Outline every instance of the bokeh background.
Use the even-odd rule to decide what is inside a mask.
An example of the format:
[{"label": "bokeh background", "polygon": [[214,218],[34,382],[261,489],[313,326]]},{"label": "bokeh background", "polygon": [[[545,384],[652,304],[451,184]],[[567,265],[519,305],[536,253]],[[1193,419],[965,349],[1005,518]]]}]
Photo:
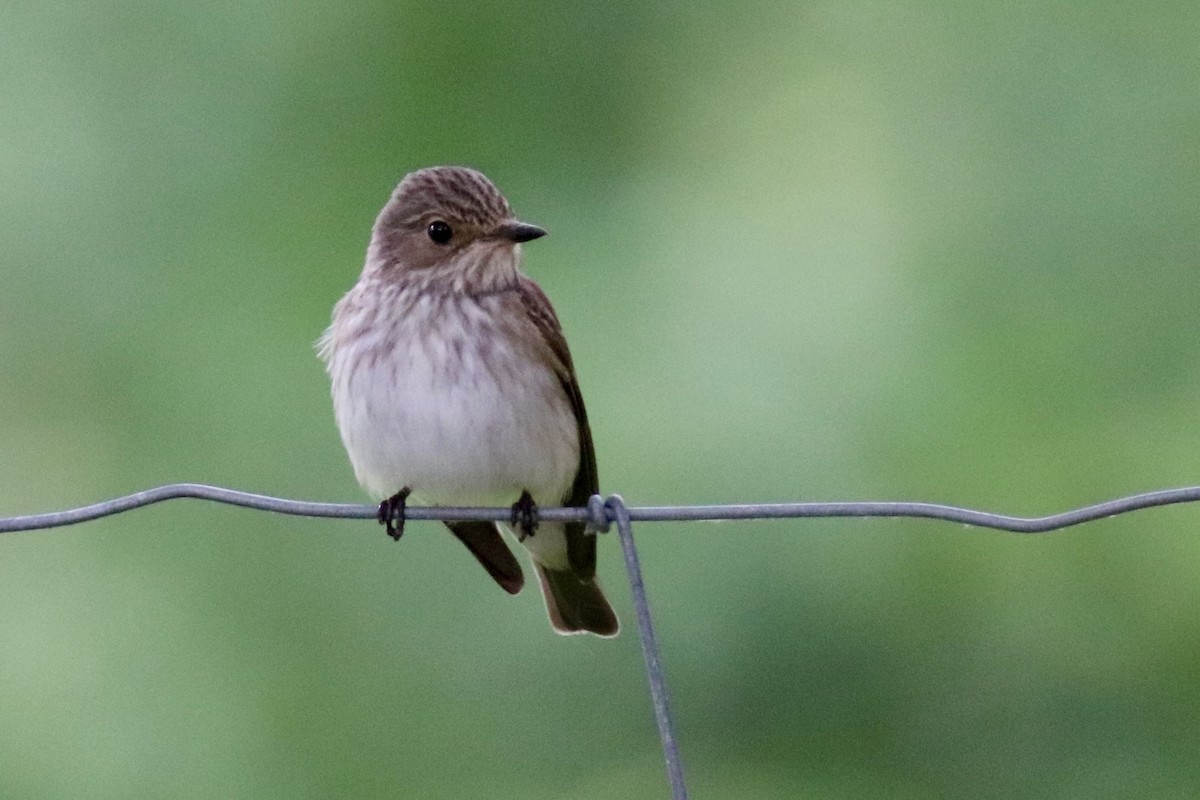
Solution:
[{"label": "bokeh background", "polygon": [[[361,501],[332,422],[326,378],[311,349],[335,301],[356,279],[373,216],[405,171],[440,162],[478,166],[552,236],[526,247],[526,267],[554,299],[572,344],[596,437],[603,487],[639,504],[911,498],[1035,516],[1136,491],[1200,483],[1200,5],[1178,2],[602,4],[362,2],[8,2],[0,15],[0,516],[56,509],[183,479],[307,499]],[[18,798],[622,798],[667,794],[617,541],[603,539],[601,573],[627,626],[615,642],[553,637],[535,589],[509,599],[439,527],[417,523],[397,546],[370,523],[295,519],[179,501],[84,525],[0,539],[0,796]],[[683,754],[695,798],[1196,797],[1200,776],[1200,510],[1179,506],[1034,539],[924,521],[856,520],[640,525],[637,531],[672,688]]]}]

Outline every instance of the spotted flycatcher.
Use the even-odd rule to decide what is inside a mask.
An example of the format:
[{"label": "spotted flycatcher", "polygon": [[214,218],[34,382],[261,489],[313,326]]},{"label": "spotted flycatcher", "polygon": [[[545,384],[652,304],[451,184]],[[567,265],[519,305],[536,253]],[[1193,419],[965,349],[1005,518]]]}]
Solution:
[{"label": "spotted flycatcher", "polygon": [[[599,487],[590,430],[569,350],[554,310],[542,290],[519,270],[520,244],[544,236],[543,229],[516,220],[507,200],[482,173],[462,167],[434,167],[411,173],[400,182],[375,222],[362,273],[354,287],[337,303],[319,350],[330,374],[336,422],[359,483],[380,502],[380,520],[397,539],[407,496],[436,505],[513,507],[512,526],[535,564],[552,627],[559,632],[615,636],[619,622],[595,578],[596,540],[581,523],[537,523],[536,504],[583,506]],[[447,526],[505,591],[516,594],[524,584],[523,572],[494,522],[448,522]]]}]

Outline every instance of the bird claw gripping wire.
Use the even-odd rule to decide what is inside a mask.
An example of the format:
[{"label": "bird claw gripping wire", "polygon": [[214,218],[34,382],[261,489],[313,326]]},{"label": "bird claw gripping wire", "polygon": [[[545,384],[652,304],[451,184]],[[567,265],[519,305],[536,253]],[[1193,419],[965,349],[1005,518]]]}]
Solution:
[{"label": "bird claw gripping wire", "polygon": [[529,492],[524,490],[517,502],[513,504],[511,511],[511,524],[514,530],[518,532],[518,540],[523,541],[534,534],[538,525],[538,508]]},{"label": "bird claw gripping wire", "polygon": [[377,517],[380,524],[384,525],[388,536],[395,541],[399,541],[404,531],[405,521],[406,501],[411,492],[410,487],[404,487],[396,494],[380,503]]}]

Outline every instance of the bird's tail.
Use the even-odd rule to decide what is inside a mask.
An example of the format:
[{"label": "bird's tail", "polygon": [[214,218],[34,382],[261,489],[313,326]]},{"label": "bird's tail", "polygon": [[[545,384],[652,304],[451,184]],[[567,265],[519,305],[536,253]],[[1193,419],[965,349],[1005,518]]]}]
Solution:
[{"label": "bird's tail", "polygon": [[620,625],[614,611],[597,582],[583,580],[570,570],[554,570],[535,563],[551,624],[555,631],[561,634],[589,632],[602,637],[613,637],[618,633]]}]

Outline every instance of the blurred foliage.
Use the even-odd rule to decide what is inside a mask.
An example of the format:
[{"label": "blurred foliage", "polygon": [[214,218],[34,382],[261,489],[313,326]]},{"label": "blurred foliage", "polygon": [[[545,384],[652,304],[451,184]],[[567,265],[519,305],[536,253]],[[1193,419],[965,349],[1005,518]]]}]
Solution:
[{"label": "blurred foliage", "polygon": [[[332,425],[326,378],[310,347],[358,271],[372,218],[405,171],[434,163],[468,163],[490,174],[521,214],[553,234],[527,248],[527,267],[553,297],[572,343],[595,430],[604,488],[637,503],[916,498],[1036,515],[1139,490],[1196,483],[1199,472],[1200,94],[1196,90],[1200,7],[1180,2],[618,4],[335,2],[191,4],[99,1],[0,6],[0,281],[0,515],[56,509],[179,479],[315,499],[361,500]],[[0,544],[0,796],[29,798],[660,797],[666,790],[615,540],[603,540],[602,572],[629,630],[614,642],[553,637],[535,592],[503,597],[448,535],[417,525],[398,547],[368,524],[290,519],[183,502],[55,532],[6,536]],[[851,520],[639,527],[694,796],[754,798],[1193,797],[1200,785],[1197,683],[1200,671],[1200,515],[1177,507],[1032,539],[913,521]]]}]

